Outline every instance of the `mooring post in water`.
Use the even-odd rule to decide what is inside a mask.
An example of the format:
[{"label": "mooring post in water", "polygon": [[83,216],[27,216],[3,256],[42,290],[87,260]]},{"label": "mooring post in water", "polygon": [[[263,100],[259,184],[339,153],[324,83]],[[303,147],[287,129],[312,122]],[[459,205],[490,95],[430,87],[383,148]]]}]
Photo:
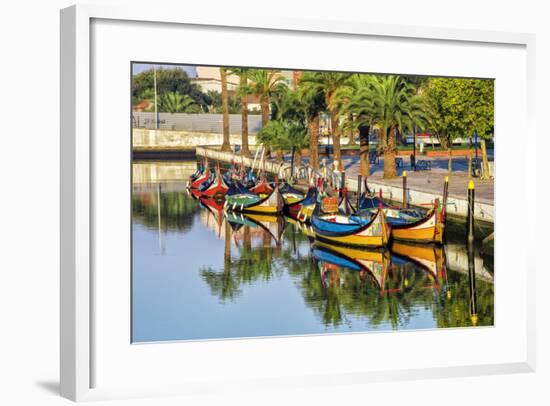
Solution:
[{"label": "mooring post in water", "polygon": [[442,219],[444,224],[446,223],[447,207],[448,194],[449,178],[448,176],[445,176],[444,188],[443,193],[443,201],[442,205],[443,215]]},{"label": "mooring post in water", "polygon": [[467,223],[468,231],[468,241],[469,243],[474,241],[474,219],[475,187],[474,183],[471,179],[468,185],[468,214],[467,219],[468,225]]},{"label": "mooring post in water", "polygon": [[402,172],[403,186],[403,208],[407,208],[407,173],[405,170]]},{"label": "mooring post in water", "polygon": [[475,260],[474,245],[473,240],[468,240],[468,274],[469,282],[470,304],[469,308],[471,321],[473,326],[476,326],[478,321],[477,308],[477,294],[476,289],[475,266]]}]

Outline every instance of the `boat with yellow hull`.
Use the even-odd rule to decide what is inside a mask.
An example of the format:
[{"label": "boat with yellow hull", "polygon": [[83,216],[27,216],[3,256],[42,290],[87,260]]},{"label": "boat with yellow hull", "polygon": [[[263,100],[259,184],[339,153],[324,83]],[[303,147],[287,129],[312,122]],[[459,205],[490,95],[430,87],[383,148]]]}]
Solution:
[{"label": "boat with yellow hull", "polygon": [[414,263],[428,272],[436,279],[441,279],[445,278],[446,272],[446,267],[445,252],[442,246],[426,245],[398,242],[400,241],[394,241],[391,245],[391,252]]},{"label": "boat with yellow hull", "polygon": [[275,215],[282,212],[284,204],[283,198],[279,190],[279,186],[276,186],[273,191],[269,195],[262,198],[251,193],[246,195],[246,199],[243,200],[242,194],[236,197],[230,196],[226,197],[226,209],[243,213],[262,214]]},{"label": "boat with yellow hull", "polygon": [[391,234],[394,239],[407,241],[429,243],[435,243],[442,244],[445,226],[442,214],[438,209],[438,204],[436,200],[435,207],[428,212],[425,217],[417,221],[405,224],[396,224],[392,225]]}]

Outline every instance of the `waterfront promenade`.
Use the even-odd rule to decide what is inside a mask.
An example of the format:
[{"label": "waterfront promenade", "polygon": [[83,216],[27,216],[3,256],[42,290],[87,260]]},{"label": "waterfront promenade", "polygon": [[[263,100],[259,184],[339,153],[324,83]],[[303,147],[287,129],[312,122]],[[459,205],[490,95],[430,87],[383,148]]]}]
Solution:
[{"label": "waterfront promenade", "polygon": [[[426,171],[413,171],[409,166],[409,160],[404,158],[404,167],[397,170],[400,176],[403,170],[407,170],[407,200],[410,205],[424,207],[437,198],[441,199],[445,176],[447,175],[447,157],[421,157],[432,161],[432,170]],[[453,172],[449,179],[448,213],[463,218],[467,216],[467,203],[466,196],[469,179],[467,173],[467,159],[463,157],[454,157]],[[368,186],[376,192],[382,190],[383,197],[397,203],[402,202],[403,193],[401,176],[394,179],[383,179],[383,158],[380,158],[379,164],[371,165],[371,174],[368,178]],[[474,178],[476,189],[475,218],[490,223],[494,223],[494,181]],[[225,162],[242,162],[249,168],[252,164],[254,157],[243,157],[232,152],[221,152],[218,148],[206,147],[197,147],[196,152],[198,156]],[[344,155],[343,160],[348,190],[352,192],[358,191],[357,177],[359,170],[359,157],[355,155]],[[265,165],[266,170],[271,173],[279,173],[281,168],[290,168],[290,156],[286,156],[283,164],[274,160],[267,161]],[[331,165],[331,160],[324,160],[327,165]],[[307,165],[307,158],[303,158],[303,163]],[[320,156],[321,163],[325,157]]]}]

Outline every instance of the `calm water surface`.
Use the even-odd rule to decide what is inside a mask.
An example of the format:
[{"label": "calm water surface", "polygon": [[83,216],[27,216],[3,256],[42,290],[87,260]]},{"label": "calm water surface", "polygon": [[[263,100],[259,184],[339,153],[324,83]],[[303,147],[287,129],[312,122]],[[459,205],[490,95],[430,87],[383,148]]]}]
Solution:
[{"label": "calm water surface", "polygon": [[493,325],[493,306],[492,257],[473,256],[476,274],[474,291],[468,273],[468,254],[459,225],[449,232],[447,245],[442,248],[397,244],[385,252],[367,252],[320,245],[309,238],[307,229],[282,217],[225,217],[216,202],[200,202],[188,194],[185,188],[185,180],[195,169],[195,162],[136,162],[133,167],[133,265],[132,284],[133,342],[138,342],[354,332],[472,326],[471,313],[477,312],[477,326]]}]

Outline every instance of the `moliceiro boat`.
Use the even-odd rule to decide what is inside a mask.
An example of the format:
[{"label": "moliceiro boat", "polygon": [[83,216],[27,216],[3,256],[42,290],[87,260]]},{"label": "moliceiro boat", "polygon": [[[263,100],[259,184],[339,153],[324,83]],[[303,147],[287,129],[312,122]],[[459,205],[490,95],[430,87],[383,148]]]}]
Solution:
[{"label": "moliceiro boat", "polygon": [[284,213],[291,218],[302,223],[304,223],[310,220],[314,209],[317,203],[318,189],[312,186],[308,190],[306,196],[300,200],[296,201],[292,203],[285,203],[284,209]]},{"label": "moliceiro boat", "polygon": [[284,204],[282,195],[279,190],[279,186],[276,186],[269,196],[262,197],[247,190],[243,187],[239,187],[234,184],[229,189],[226,198],[226,202],[225,206],[226,210],[230,210],[245,213],[268,214],[277,214],[282,212]]},{"label": "moliceiro boat", "polygon": [[208,182],[204,183],[200,189],[201,195],[206,197],[213,198],[222,198],[228,192],[229,188],[226,184],[221,174],[220,167],[218,163],[215,174]]},{"label": "moliceiro boat", "polygon": [[186,186],[191,189],[200,189],[203,184],[204,183],[209,181],[211,177],[211,173],[209,167],[208,160],[205,160],[205,163],[203,167],[198,168],[196,172],[190,176]]},{"label": "moliceiro boat", "polygon": [[443,238],[445,226],[444,217],[444,210],[440,209],[439,200],[436,199],[434,206],[424,217],[419,220],[413,222],[402,224],[394,224],[391,231],[392,237],[397,240],[428,243],[443,243]]},{"label": "moliceiro boat", "polygon": [[[382,207],[370,218],[351,215],[344,215],[337,212],[326,214],[320,214],[321,210],[320,205],[316,205],[312,218],[312,226],[316,239],[325,242],[358,247],[371,248],[384,247],[388,244],[391,233],[391,226],[386,222]],[[330,210],[323,209],[325,212]]]}]

